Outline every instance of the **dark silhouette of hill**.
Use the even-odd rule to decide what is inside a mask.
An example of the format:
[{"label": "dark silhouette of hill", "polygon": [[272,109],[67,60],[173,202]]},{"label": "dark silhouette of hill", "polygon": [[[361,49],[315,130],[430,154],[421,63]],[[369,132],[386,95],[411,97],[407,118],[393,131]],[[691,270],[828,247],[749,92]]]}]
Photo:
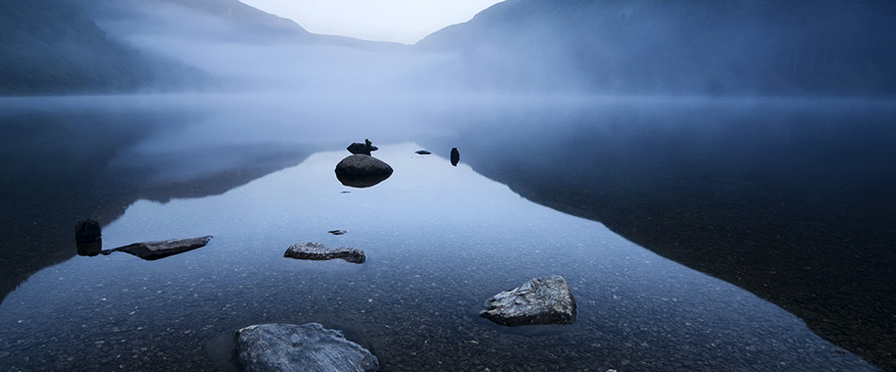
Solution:
[{"label": "dark silhouette of hill", "polygon": [[145,0],[123,1],[87,0],[36,0],[32,1],[7,1],[0,4],[0,95],[36,95],[153,92],[165,91],[202,90],[224,86],[228,83],[226,77],[212,76],[200,68],[129,45],[122,34],[136,29],[145,31],[170,33],[184,37],[206,38],[210,41],[240,42],[261,45],[274,43],[323,44],[378,51],[403,50],[406,46],[402,44],[359,40],[347,37],[311,34],[294,22],[262,11],[235,0]]},{"label": "dark silhouette of hill", "polygon": [[75,0],[36,0],[32,1],[7,1],[0,3],[0,95],[24,95],[131,92],[140,90],[172,88],[186,86],[201,86],[205,84],[207,76],[197,69],[143,53],[109,39]]},{"label": "dark silhouette of hill", "polygon": [[464,86],[482,89],[513,90],[576,90],[611,94],[768,95],[893,95],[896,91],[896,41],[890,36],[896,33],[896,5],[891,2],[872,0],[822,0],[809,3],[759,0],[692,1],[616,0],[560,0],[556,1],[508,0],[484,10],[467,23],[451,26],[430,35],[416,44],[419,49],[455,51],[461,53],[461,61],[446,81],[462,80]]},{"label": "dark silhouette of hill", "polygon": [[[236,0],[136,0],[124,2],[113,0],[78,0],[87,8],[90,15],[99,22],[118,21],[127,20],[130,27],[155,27],[144,23],[151,23],[161,18],[168,18],[171,23],[162,27],[170,27],[169,32],[180,32],[188,37],[192,34],[198,34],[210,41],[220,41],[239,42],[263,45],[275,43],[321,44],[380,50],[398,49],[405,46],[397,43],[369,41],[333,35],[317,35],[309,32],[293,21],[263,11]],[[205,17],[205,21],[218,22],[215,26],[203,23],[199,17]],[[184,24],[176,25],[181,20]]]}]

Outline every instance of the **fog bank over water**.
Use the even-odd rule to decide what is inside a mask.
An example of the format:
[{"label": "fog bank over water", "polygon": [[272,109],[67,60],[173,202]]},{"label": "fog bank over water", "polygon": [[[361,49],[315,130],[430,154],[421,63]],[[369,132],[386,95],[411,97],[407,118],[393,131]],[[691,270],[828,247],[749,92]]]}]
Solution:
[{"label": "fog bank over water", "polygon": [[101,11],[113,5],[94,6],[99,25],[113,38],[132,46],[198,68],[222,79],[220,89],[318,92],[365,91],[516,93],[553,93],[647,95],[745,96],[893,96],[896,92],[896,44],[888,35],[892,34],[896,9],[892,4],[870,0],[850,2],[823,0],[814,5],[749,1],[692,3],[631,1],[569,2],[505,1],[485,10],[468,22],[440,30],[413,46],[310,34],[295,23],[243,5],[239,9],[222,4],[201,6],[181,1],[144,1],[118,12]]}]

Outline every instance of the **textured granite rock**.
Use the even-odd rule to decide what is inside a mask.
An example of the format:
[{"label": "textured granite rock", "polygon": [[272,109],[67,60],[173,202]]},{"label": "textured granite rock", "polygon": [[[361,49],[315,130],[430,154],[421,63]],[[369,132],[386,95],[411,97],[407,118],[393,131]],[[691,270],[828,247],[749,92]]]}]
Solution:
[{"label": "textured granite rock", "polygon": [[312,260],[320,260],[343,259],[348,262],[363,264],[366,260],[366,256],[363,251],[358,249],[341,247],[337,248],[328,248],[319,243],[313,242],[304,242],[290,246],[284,254],[284,257],[288,257],[297,259]]},{"label": "textured granite rock", "polygon": [[105,255],[118,251],[128,253],[139,257],[146,260],[154,260],[185,252],[205,246],[213,236],[203,236],[203,237],[184,239],[174,239],[163,241],[144,242],[132,244],[101,252]]},{"label": "textured granite rock", "polygon": [[494,296],[485,303],[485,309],[480,312],[480,316],[499,324],[507,326],[559,324],[570,324],[574,322],[576,317],[576,303],[564,279],[560,276],[555,275],[550,277],[533,279],[513,289],[501,292]]},{"label": "textured granite rock", "polygon": [[275,323],[249,326],[241,329],[235,333],[237,361],[241,371],[268,372],[371,372],[380,370],[377,358],[361,346],[344,338],[342,332],[323,328],[322,324],[312,323],[301,325]]}]

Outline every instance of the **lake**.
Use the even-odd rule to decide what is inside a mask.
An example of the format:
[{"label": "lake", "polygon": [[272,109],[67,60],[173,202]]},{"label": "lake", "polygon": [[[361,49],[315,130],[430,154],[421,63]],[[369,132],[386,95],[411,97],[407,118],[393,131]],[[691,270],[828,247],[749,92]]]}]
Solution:
[{"label": "lake", "polygon": [[[339,100],[281,95],[185,95],[3,99],[4,221],[3,302],[0,306],[0,363],[8,370],[234,370],[228,358],[234,330],[251,324],[319,322],[373,351],[385,371],[454,370],[526,371],[785,370],[877,370],[860,358],[891,369],[886,351],[893,334],[892,267],[893,206],[893,104],[887,101],[503,96],[344,97]],[[487,298],[535,277],[563,275],[578,303],[578,320],[572,325],[502,327],[477,316]],[[105,249],[142,241],[214,235],[207,247],[149,262],[123,253],[92,257],[75,256],[73,222],[87,217],[101,221]],[[360,189],[342,186],[332,173],[349,143],[367,138],[381,148],[372,155],[392,165],[395,174],[377,186]],[[305,241],[363,249],[369,259],[363,264],[293,260],[282,256],[289,245]],[[456,168],[447,160],[450,147],[459,147],[462,161]],[[814,326],[816,315],[831,325]]]}]

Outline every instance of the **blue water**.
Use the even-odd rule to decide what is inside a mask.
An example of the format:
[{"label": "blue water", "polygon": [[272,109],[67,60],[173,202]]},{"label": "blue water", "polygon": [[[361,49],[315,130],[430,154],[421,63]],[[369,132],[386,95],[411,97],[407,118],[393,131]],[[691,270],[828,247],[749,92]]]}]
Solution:
[{"label": "blue water", "polygon": [[[853,371],[876,370],[861,359],[817,337],[797,317],[739,288],[671,262],[614,234],[600,223],[567,215],[525,200],[506,186],[482,177],[464,163],[451,167],[445,149],[430,149],[435,155],[421,156],[413,152],[423,148],[415,143],[384,144],[373,154],[396,169],[391,178],[366,190],[344,187],[334,178],[333,167],[348,153],[341,148],[315,153],[298,165],[268,175],[218,195],[160,203],[140,199],[102,230],[105,249],[135,242],[214,235],[208,246],[153,262],[122,253],[92,257],[76,257],[37,272],[6,297],[0,308],[0,365],[4,371],[33,370],[228,370],[228,338],[240,327],[268,322],[317,323],[339,330],[377,355],[384,371],[749,371],[758,370]],[[557,274],[565,278],[579,306],[575,324],[506,328],[477,317],[488,297],[533,278]],[[363,249],[369,260],[360,265],[340,261],[302,261],[282,257],[289,245],[305,241]],[[338,228],[348,233],[337,236],[327,233]]]}]

